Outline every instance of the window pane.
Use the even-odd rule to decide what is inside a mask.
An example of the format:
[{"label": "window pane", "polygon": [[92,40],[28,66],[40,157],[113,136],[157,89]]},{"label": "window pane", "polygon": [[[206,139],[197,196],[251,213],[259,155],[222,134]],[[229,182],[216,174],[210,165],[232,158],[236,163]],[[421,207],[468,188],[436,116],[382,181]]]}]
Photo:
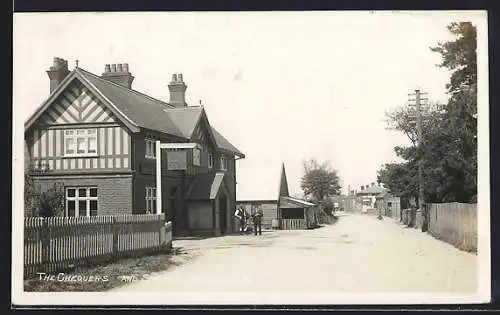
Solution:
[{"label": "window pane", "polygon": [[97,151],[97,138],[95,137],[89,137],[88,142],[88,153],[96,153]]},{"label": "window pane", "polygon": [[74,154],[75,152],[75,142],[74,138],[66,138],[65,141],[65,152],[68,154]]},{"label": "window pane", "polygon": [[69,201],[67,202],[68,212],[68,216],[70,217],[74,217],[75,215],[75,201]]},{"label": "window pane", "polygon": [[90,191],[90,197],[97,197],[97,188],[91,188]]},{"label": "window pane", "polygon": [[86,216],[87,214],[87,202],[84,200],[80,200],[78,203],[78,212],[79,216]]},{"label": "window pane", "polygon": [[74,130],[65,130],[65,135],[73,135],[74,134]]},{"label": "window pane", "polygon": [[77,135],[83,135],[87,132],[84,131],[87,131],[83,129],[79,129],[78,131],[77,129]]},{"label": "window pane", "polygon": [[86,194],[87,190],[85,189],[80,189],[78,190],[79,192],[78,196],[81,197],[86,197]]},{"label": "window pane", "polygon": [[156,200],[152,200],[152,208],[151,206],[152,211],[151,211],[154,215],[156,212]]},{"label": "window pane", "polygon": [[87,133],[90,135],[92,135],[96,134],[96,129],[90,129],[88,131],[87,129]]},{"label": "window pane", "polygon": [[78,137],[80,138],[77,138],[77,153],[85,153],[86,151],[85,145],[86,143],[86,139],[82,137]]},{"label": "window pane", "polygon": [[153,188],[151,190],[151,197],[154,197],[152,198],[156,197],[156,190],[157,189]]},{"label": "window pane", "polygon": [[70,197],[75,197],[75,189],[68,189],[67,192],[67,196]]},{"label": "window pane", "polygon": [[90,216],[96,216],[97,214],[97,209],[98,211],[97,204],[97,200],[91,200],[90,203]]}]

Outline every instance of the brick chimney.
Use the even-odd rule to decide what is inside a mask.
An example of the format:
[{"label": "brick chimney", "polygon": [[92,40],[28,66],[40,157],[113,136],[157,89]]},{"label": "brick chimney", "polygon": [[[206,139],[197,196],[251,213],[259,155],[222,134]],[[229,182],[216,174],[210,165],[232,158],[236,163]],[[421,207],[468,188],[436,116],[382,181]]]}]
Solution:
[{"label": "brick chimney", "polygon": [[172,76],[172,80],[168,86],[170,93],[170,97],[169,104],[170,104],[176,107],[186,107],[187,105],[185,101],[185,92],[187,88],[186,84],[184,83],[182,74],[173,74]]},{"label": "brick chimney", "polygon": [[53,65],[46,71],[49,77],[50,81],[50,92],[51,94],[70,72],[68,69],[68,65],[66,60],[62,59],[63,58],[54,57],[53,61]]},{"label": "brick chimney", "polygon": [[131,89],[134,78],[129,71],[129,65],[126,63],[122,64],[105,64],[105,70],[101,77],[107,80],[123,86],[127,88]]}]

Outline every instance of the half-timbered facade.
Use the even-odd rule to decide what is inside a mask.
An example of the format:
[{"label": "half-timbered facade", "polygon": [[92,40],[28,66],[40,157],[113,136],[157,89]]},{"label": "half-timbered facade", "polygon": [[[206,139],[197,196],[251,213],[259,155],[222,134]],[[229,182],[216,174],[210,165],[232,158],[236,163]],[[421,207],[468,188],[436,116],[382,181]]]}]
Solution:
[{"label": "half-timbered facade", "polygon": [[245,156],[209,124],[205,109],[201,106],[188,106],[185,101],[186,86],[181,75],[173,75],[169,86],[170,102],[164,102],[131,89],[133,78],[126,64],[106,65],[104,74],[99,76],[77,67],[70,73],[65,60],[54,58],[54,64],[47,72],[50,79],[50,96],[28,120],[25,124],[25,142],[26,166],[38,187],[43,191],[58,183],[64,185],[66,202],[65,216],[79,216],[152,213],[156,212],[156,140],[166,143],[196,143],[195,149],[175,148],[162,151],[162,209],[173,223],[174,233],[197,232],[216,234],[234,230],[234,223],[231,218],[236,202],[236,160]]}]

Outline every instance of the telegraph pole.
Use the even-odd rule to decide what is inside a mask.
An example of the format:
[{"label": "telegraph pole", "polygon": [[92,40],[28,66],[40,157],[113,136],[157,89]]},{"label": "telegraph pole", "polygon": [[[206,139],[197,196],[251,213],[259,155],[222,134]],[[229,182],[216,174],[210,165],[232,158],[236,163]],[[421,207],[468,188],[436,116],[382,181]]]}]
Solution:
[{"label": "telegraph pole", "polygon": [[[415,101],[416,121],[417,135],[417,147],[420,153],[423,149],[422,123],[423,119],[422,118],[422,101],[427,101],[427,98],[421,98],[428,93],[424,93],[417,89],[414,93],[408,95],[413,97],[414,95],[415,99],[409,99],[409,102]],[[424,190],[423,167],[423,160],[420,155],[418,163],[418,175],[419,191],[418,202],[420,211],[423,211],[424,199]],[[412,215],[411,224],[413,226],[415,226],[415,217],[416,216]]]}]

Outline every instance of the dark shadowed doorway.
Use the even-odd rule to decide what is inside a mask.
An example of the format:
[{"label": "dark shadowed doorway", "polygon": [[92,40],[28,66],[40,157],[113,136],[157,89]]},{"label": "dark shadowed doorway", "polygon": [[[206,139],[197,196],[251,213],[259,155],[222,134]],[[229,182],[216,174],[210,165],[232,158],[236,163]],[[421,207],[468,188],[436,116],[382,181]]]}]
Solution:
[{"label": "dark shadowed doorway", "polygon": [[227,210],[228,212],[227,205],[227,198],[225,194],[222,194],[219,198],[219,223],[221,234],[225,234],[227,230]]}]

